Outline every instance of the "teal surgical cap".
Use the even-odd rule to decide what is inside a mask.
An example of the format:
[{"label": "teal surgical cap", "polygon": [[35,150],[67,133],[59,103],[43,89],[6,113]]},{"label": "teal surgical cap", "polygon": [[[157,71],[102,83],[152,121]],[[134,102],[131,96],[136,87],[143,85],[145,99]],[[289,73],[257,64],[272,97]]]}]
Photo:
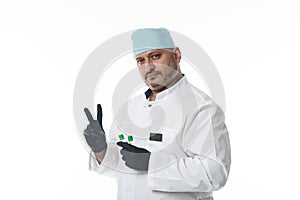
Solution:
[{"label": "teal surgical cap", "polygon": [[175,46],[171,37],[170,33],[167,29],[163,28],[157,28],[159,29],[151,28],[145,28],[143,29],[139,29],[133,32],[132,36],[131,36],[133,48],[133,53],[134,57],[139,54],[150,50],[157,49],[171,48],[175,48]]}]

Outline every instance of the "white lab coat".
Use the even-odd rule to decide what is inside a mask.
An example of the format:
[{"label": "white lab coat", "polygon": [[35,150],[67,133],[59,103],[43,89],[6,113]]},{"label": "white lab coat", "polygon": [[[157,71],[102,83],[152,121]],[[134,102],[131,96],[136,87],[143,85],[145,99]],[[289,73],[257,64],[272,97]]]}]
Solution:
[{"label": "white lab coat", "polygon": [[[185,76],[172,87],[157,94],[155,101],[149,101],[144,94],[133,99],[121,110],[119,115],[115,119],[109,134],[109,140],[107,152],[101,165],[97,163],[95,157],[91,152],[89,165],[90,169],[105,175],[111,175],[117,178],[118,182],[118,200],[192,200],[204,199],[212,196],[212,192],[219,189],[225,185],[228,177],[231,161],[229,139],[227,129],[224,123],[224,116],[222,110],[205,94],[190,84]],[[115,144],[120,140],[118,136],[124,134],[126,142],[128,135],[132,135],[134,139],[131,143],[136,146],[148,149],[151,153],[148,173],[141,173],[126,167],[120,155],[120,148]],[[162,133],[162,141],[155,141],[149,140],[149,133]]]}]

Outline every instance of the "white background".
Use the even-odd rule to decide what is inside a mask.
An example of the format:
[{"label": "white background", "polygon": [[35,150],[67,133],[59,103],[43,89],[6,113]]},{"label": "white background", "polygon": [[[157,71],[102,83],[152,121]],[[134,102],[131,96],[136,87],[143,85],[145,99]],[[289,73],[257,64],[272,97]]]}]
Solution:
[{"label": "white background", "polygon": [[[88,153],[79,138],[73,119],[73,93],[75,81],[82,64],[91,52],[103,42],[117,34],[138,28],[149,27],[165,27],[183,34],[197,42],[209,55],[216,65],[224,85],[226,97],[226,122],[229,129],[232,149],[232,164],[230,176],[226,186],[215,194],[215,199],[241,199],[245,200],[260,199],[299,199],[300,164],[299,159],[299,124],[300,100],[299,89],[300,15],[298,1],[280,0],[222,1],[194,0],[176,1],[178,0],[151,1],[133,0],[87,1],[61,1],[56,0],[48,1],[18,0],[0,2],[0,88],[1,94],[0,115],[1,128],[0,151],[0,199],[44,199],[116,199],[116,184],[114,180],[88,171]],[[109,127],[109,119],[105,119],[104,127]]]}]

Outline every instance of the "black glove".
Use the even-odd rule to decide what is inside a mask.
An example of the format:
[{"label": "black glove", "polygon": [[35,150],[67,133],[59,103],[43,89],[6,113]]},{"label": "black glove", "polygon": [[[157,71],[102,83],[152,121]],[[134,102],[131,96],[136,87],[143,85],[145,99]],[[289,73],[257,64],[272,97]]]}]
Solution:
[{"label": "black glove", "polygon": [[94,120],[91,114],[87,108],[84,109],[86,115],[90,123],[84,131],[84,135],[86,140],[92,151],[96,153],[100,152],[106,148],[107,146],[106,140],[105,133],[103,129],[102,122],[102,108],[100,104],[98,104],[97,107],[97,120]]},{"label": "black glove", "polygon": [[147,150],[146,149],[137,147],[126,142],[118,142],[117,145],[123,148],[120,151],[120,152],[122,156],[122,160],[126,161],[125,162],[125,165],[129,167],[130,168],[141,171],[148,171],[149,157],[150,159],[151,152],[150,152]]}]

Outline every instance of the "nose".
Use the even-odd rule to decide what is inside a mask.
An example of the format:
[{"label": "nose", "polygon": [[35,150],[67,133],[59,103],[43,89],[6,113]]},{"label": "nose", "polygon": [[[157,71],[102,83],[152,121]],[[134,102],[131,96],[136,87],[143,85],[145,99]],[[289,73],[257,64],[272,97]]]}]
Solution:
[{"label": "nose", "polygon": [[155,65],[151,62],[147,62],[147,64],[146,62],[144,66],[145,72],[150,72],[154,70],[155,69]]}]

